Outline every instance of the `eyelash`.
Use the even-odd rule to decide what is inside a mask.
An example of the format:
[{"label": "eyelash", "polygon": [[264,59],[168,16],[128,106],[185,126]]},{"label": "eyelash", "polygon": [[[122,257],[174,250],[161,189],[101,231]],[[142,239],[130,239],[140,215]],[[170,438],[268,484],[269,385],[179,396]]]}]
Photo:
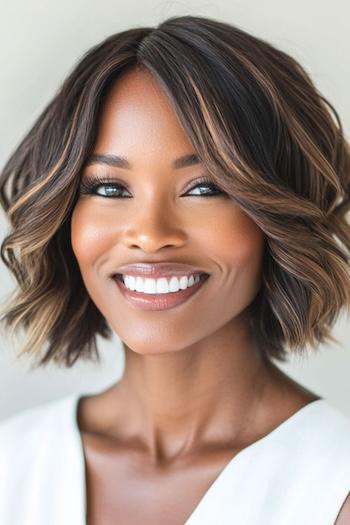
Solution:
[{"label": "eyelash", "polygon": [[[87,177],[81,181],[80,186],[80,194],[90,195],[92,194],[100,197],[107,198],[124,198],[119,195],[115,197],[111,196],[102,195],[95,193],[97,188],[104,185],[108,185],[121,190],[128,189],[125,185],[117,182],[114,179],[106,177],[102,177],[98,175]],[[215,193],[199,195],[195,195],[195,197],[213,197],[227,194],[221,190],[209,179],[209,178],[205,177],[196,182],[196,184],[187,191],[190,191],[201,185],[205,185],[209,187],[214,188]]]}]

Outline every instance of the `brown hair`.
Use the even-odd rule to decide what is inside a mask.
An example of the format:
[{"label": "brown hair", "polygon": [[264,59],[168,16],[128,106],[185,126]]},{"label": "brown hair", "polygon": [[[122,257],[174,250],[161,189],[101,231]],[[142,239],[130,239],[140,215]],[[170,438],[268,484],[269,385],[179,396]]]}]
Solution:
[{"label": "brown hair", "polygon": [[330,333],[332,325],[343,307],[350,309],[350,225],[346,221],[346,213],[350,207],[350,153],[337,112],[318,91],[307,73],[298,62],[286,53],[234,26],[205,17],[181,16],[167,19],[154,28],[135,28],[114,34],[92,48],[83,56],[10,157],[0,174],[0,202],[8,217],[12,229],[1,245],[2,260],[15,277],[19,285],[0,319],[13,334],[19,327],[25,328],[27,337],[20,356],[30,354],[37,357],[46,341],[49,347],[34,366],[40,366],[52,360],[70,367],[79,358],[99,359],[95,336],[110,338],[112,331],[86,291],[70,242],[70,218],[78,197],[81,171],[92,150],[96,137],[99,110],[109,87],[127,69],[142,65],[153,73],[165,89],[198,155],[220,187],[251,217],[267,236],[262,285],[249,310],[252,333],[265,356],[285,361],[288,350],[299,352],[308,344],[314,347],[328,339],[339,343]]}]

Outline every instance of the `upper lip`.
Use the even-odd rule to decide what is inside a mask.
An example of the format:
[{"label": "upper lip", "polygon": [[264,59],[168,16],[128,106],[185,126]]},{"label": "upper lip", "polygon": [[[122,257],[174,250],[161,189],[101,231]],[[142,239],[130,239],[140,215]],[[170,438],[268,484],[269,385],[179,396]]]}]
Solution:
[{"label": "upper lip", "polygon": [[203,269],[182,263],[170,262],[148,263],[137,262],[119,267],[113,275],[114,277],[118,273],[126,275],[145,277],[155,277],[153,278],[164,277],[177,276],[179,277],[206,273]]}]

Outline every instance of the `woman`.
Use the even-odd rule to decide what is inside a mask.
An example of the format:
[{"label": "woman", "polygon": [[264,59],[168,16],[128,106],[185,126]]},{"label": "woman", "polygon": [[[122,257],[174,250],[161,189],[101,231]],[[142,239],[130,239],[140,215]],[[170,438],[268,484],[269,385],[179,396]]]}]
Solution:
[{"label": "woman", "polygon": [[79,359],[97,358],[96,335],[118,334],[125,350],[125,369],[121,380],[96,395],[70,396],[15,415],[1,423],[0,523],[99,525],[120,524],[330,524],[348,524],[350,509],[350,421],[321,397],[289,378],[271,360],[286,361],[287,355],[332,339],[331,327],[342,307],[350,307],[350,227],[344,216],[349,207],[349,151],[337,113],[319,93],[302,67],[291,56],[231,25],[201,17],[173,17],[152,28],[135,28],[111,36],[84,55],[6,164],[1,176],[1,202],[13,228],[2,244],[2,258],[20,285],[1,319],[12,332],[22,325],[28,334],[20,356],[38,356],[45,342],[49,345],[35,366],[43,366],[52,361],[70,367]]}]

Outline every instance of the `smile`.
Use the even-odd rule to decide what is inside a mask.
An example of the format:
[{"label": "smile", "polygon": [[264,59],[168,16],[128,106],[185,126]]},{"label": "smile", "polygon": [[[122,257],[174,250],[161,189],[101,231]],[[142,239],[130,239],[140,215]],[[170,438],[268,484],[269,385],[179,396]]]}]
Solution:
[{"label": "smile", "polygon": [[146,293],[128,289],[120,277],[116,277],[113,279],[125,298],[134,305],[145,310],[163,310],[172,308],[183,303],[196,293],[203,285],[210,276],[207,274],[202,274],[197,282],[187,288],[172,292],[156,294],[152,293]]}]

